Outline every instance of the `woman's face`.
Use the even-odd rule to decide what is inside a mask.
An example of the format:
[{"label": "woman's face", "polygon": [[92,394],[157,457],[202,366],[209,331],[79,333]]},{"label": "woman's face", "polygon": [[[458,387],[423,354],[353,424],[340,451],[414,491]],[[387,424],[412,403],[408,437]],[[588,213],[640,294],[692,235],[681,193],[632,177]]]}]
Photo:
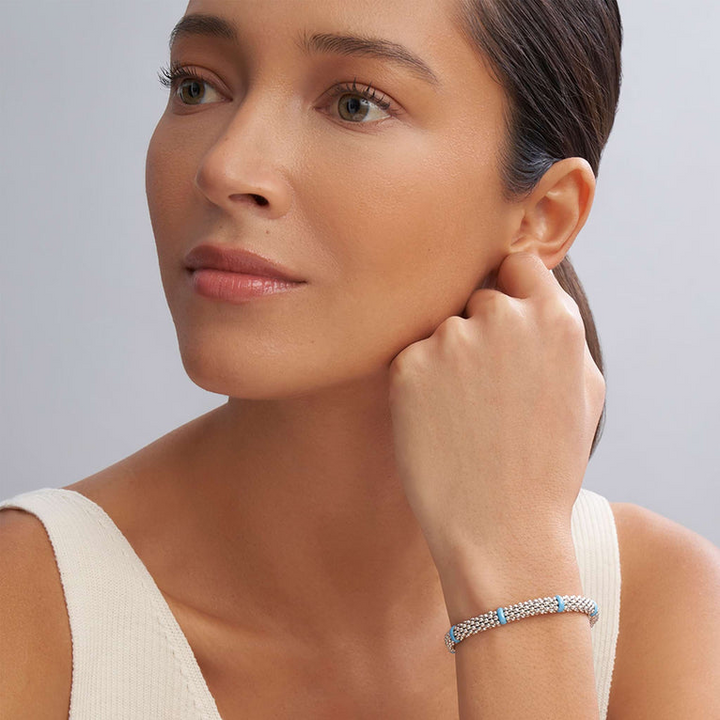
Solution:
[{"label": "woman's face", "polygon": [[[190,0],[185,14],[217,15],[236,27],[238,41],[209,35],[177,35],[170,57],[203,77],[180,79],[152,136],[147,153],[146,189],[163,285],[177,332],[184,368],[194,382],[209,391],[246,399],[299,395],[386,371],[393,358],[406,346],[429,335],[449,315],[461,314],[470,295],[504,256],[508,237],[508,207],[502,200],[496,158],[502,135],[503,93],[451,21],[451,4],[428,0],[298,2],[294,0]],[[301,288],[235,304],[202,296],[193,290],[183,259],[191,248],[206,242],[248,249],[278,261],[306,282]],[[437,85],[426,81],[418,70],[368,53],[338,52],[303,52],[295,39],[318,33],[353,34],[399,43],[421,58],[437,76]],[[361,92],[372,85],[376,98],[365,101]]]}]

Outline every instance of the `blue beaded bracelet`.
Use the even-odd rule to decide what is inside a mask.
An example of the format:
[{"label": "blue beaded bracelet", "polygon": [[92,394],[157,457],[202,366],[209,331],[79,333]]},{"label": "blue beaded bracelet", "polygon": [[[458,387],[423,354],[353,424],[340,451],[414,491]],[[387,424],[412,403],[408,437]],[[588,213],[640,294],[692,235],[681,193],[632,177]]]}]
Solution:
[{"label": "blue beaded bracelet", "polygon": [[554,595],[525,601],[512,605],[496,609],[453,625],[445,636],[445,643],[450,653],[455,653],[454,646],[471,635],[530,616],[568,611],[573,612],[582,612],[588,615],[591,629],[599,619],[599,612],[597,604],[591,599],[584,596],[572,595]]}]

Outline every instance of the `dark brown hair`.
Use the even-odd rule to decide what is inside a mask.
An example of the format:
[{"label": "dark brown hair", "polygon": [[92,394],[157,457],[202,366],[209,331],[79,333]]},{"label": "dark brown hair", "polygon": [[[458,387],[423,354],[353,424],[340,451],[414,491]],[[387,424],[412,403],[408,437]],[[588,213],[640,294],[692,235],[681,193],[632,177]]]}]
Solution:
[{"label": "dark brown hair", "polygon": [[[617,0],[458,0],[458,27],[478,51],[489,72],[504,89],[507,98],[505,118],[507,130],[499,157],[499,168],[506,200],[515,201],[527,196],[554,163],[567,157],[581,157],[587,160],[597,178],[601,156],[614,122],[622,82],[621,53],[623,30]],[[582,315],[588,347],[595,363],[604,375],[602,353],[594,320],[582,285],[567,255],[552,271],[562,288],[576,301]],[[590,452],[591,458],[601,436],[606,413],[604,404]]]}]

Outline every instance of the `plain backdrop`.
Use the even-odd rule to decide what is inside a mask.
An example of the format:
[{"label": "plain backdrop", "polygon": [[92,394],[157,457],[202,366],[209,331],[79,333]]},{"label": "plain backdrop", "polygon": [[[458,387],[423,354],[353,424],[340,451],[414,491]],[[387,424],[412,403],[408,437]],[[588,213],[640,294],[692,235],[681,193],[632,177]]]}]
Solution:
[{"label": "plain backdrop", "polygon": [[[167,36],[187,5],[179,0],[93,2],[3,0],[0,57],[2,71],[0,315],[0,500],[39,487],[62,487],[98,471],[227,399],[193,385],[183,370],[172,320],[163,295],[145,194],[144,169],[147,145],[166,104],[168,91],[157,80],[157,70],[168,61]],[[604,435],[588,467],[583,485],[615,501],[633,502],[673,519],[720,545],[719,443],[720,255],[717,214],[720,196],[717,166],[720,159],[717,28],[720,24],[720,4],[715,0],[620,0],[625,32],[623,84],[617,120],[602,160],[593,210],[569,254],[588,295],[597,324],[606,365],[607,411]]]}]

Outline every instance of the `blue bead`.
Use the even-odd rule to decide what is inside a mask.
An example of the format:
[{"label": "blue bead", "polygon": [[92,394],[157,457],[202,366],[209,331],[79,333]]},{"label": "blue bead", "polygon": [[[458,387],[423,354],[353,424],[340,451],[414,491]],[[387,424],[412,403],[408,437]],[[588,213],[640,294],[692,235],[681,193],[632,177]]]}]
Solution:
[{"label": "blue bead", "polygon": [[504,613],[502,607],[501,607],[497,609],[497,611],[498,617],[501,624],[506,624],[507,622],[506,617],[505,619]]},{"label": "blue bead", "polygon": [[563,612],[565,607],[565,605],[560,595],[556,595],[555,598],[557,599],[559,607],[558,608],[557,612]]},{"label": "blue bead", "polygon": [[450,631],[450,636],[453,643],[458,643],[453,631],[454,627],[455,626],[451,626]]}]

